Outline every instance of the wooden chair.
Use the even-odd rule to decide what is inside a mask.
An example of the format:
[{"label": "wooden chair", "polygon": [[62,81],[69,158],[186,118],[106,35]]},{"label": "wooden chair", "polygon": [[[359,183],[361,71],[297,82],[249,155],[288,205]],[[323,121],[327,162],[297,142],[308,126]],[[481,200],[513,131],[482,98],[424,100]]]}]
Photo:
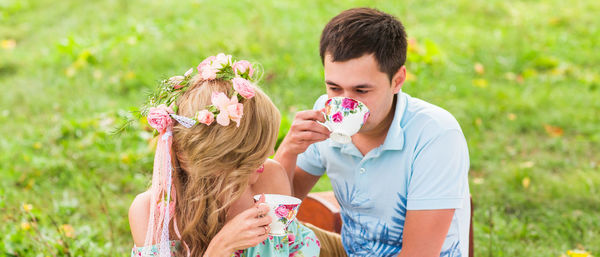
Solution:
[{"label": "wooden chair", "polygon": [[[303,201],[297,215],[298,220],[310,223],[319,228],[332,232],[340,233],[342,224],[340,213],[340,207],[332,191],[325,191],[327,192],[310,193]],[[473,210],[472,197],[471,200],[471,208],[469,240],[469,257],[474,257],[473,248]]]},{"label": "wooden chair", "polygon": [[297,216],[298,220],[301,221],[310,223],[315,226],[331,232],[340,233],[342,224],[340,213],[340,207],[334,195],[333,191],[325,191],[327,192],[309,193],[300,206]]}]

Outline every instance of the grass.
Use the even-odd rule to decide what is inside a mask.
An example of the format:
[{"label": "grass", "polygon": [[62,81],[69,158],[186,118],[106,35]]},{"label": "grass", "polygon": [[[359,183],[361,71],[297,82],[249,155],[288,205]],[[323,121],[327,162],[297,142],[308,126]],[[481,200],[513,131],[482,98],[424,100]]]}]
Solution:
[{"label": "grass", "polygon": [[[600,89],[599,63],[600,25],[596,16],[600,9],[599,1],[465,1],[218,1],[96,1],[0,0],[0,147],[0,256],[107,256],[127,254],[131,245],[126,213],[131,200],[148,185],[152,162],[152,153],[149,145],[150,133],[137,124],[138,131],[116,137],[109,132],[132,106],[138,106],[144,99],[144,92],[165,76],[182,73],[208,55],[225,52],[261,63],[266,71],[262,86],[283,113],[282,133],[286,131],[295,111],[310,108],[317,96],[324,93],[318,43],[321,30],[328,20],[344,9],[357,6],[377,7],[401,18],[411,39],[407,66],[411,76],[403,88],[405,92],[448,109],[459,121],[468,140],[471,158],[470,184],[474,203],[475,255],[480,256],[560,256],[572,249],[584,249],[596,255],[600,255],[600,148]],[[314,191],[331,190],[327,180],[321,179]]]}]

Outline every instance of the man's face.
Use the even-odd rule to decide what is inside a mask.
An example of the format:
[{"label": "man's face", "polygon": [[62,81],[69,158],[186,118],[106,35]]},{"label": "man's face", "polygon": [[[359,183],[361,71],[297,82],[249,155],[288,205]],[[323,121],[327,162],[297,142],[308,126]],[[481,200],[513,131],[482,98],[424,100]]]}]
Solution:
[{"label": "man's face", "polygon": [[[392,107],[394,94],[399,92],[404,80],[403,72],[404,68],[393,78],[391,83],[387,74],[380,71],[374,56],[371,54],[357,58],[342,62],[333,62],[330,55],[325,55],[324,66],[324,74],[328,98],[340,96],[353,98],[360,101],[368,107],[370,112],[370,116],[365,125],[361,128],[360,133],[368,132],[377,128],[388,115]],[[398,80],[397,76],[402,76],[401,80]]]}]

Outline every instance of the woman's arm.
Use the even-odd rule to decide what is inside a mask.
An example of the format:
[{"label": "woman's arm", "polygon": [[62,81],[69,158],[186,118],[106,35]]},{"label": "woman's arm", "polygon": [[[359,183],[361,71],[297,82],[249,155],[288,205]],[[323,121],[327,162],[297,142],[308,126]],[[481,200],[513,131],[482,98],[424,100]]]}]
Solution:
[{"label": "woman's arm", "polygon": [[[265,204],[261,204],[265,200],[261,198],[255,205],[237,215],[224,226],[210,242],[204,256],[217,257],[230,257],[234,251],[244,249],[255,246],[267,238],[269,230],[268,226],[271,222],[271,217],[263,214],[268,213],[269,207]],[[131,204],[129,211],[129,217],[130,227],[135,245],[138,247],[144,246],[149,218],[150,198],[149,192],[145,192],[138,195]]]},{"label": "woman's arm", "polygon": [[135,246],[139,247],[144,246],[148,223],[149,219],[149,215],[150,209],[149,210],[150,200],[150,193],[147,191],[136,196],[131,205],[129,209],[129,222],[131,231]]}]

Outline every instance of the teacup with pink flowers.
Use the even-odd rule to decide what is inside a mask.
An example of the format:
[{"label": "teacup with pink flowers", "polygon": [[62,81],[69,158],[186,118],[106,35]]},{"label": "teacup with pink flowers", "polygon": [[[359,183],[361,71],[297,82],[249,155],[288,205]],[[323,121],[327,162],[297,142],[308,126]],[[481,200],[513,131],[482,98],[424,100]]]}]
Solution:
[{"label": "teacup with pink flowers", "polygon": [[326,100],[324,115],[326,121],[322,124],[325,126],[332,132],[330,137],[333,141],[346,144],[351,142],[351,136],[357,133],[361,128],[369,117],[370,113],[367,107],[361,102],[352,98],[342,97],[334,97]]},{"label": "teacup with pink flowers", "polygon": [[[286,230],[289,225],[296,217],[301,200],[295,197],[285,195],[273,194],[264,194],[265,198],[265,203],[270,207],[268,215],[272,217],[272,222],[270,225],[270,235],[283,236],[287,234]],[[260,199],[261,195],[255,195],[254,198],[256,202]]]}]

